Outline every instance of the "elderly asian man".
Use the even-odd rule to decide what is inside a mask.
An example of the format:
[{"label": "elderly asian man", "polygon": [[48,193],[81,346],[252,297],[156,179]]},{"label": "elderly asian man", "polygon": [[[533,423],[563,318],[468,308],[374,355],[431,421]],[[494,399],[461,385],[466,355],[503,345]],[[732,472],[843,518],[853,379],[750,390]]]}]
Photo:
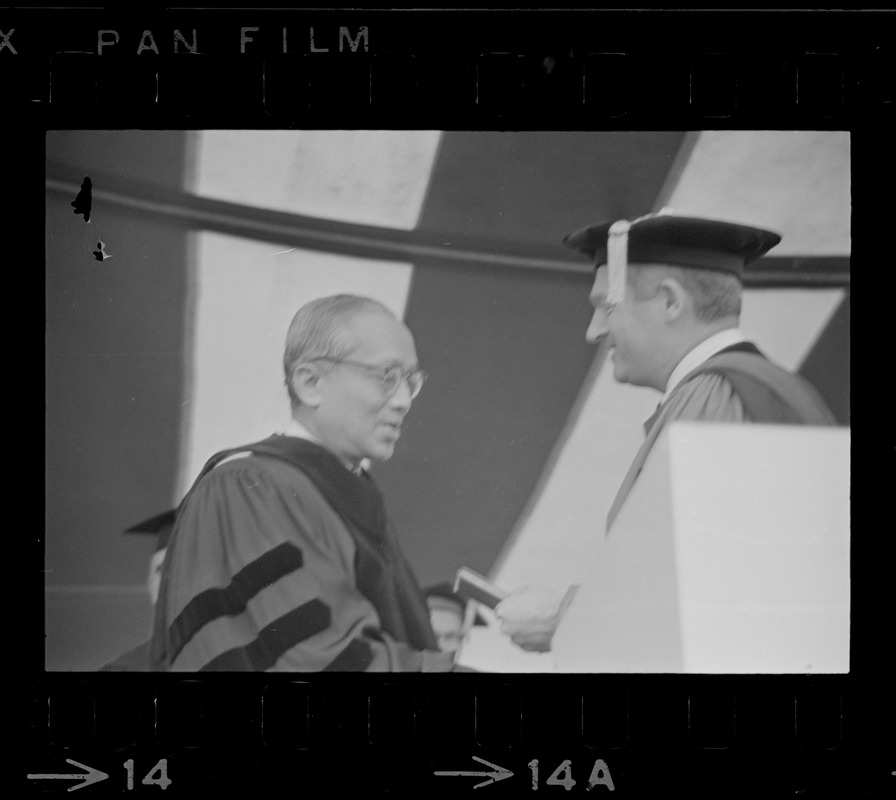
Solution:
[{"label": "elderly asian man", "polygon": [[446,671],[452,668],[451,656],[439,651],[424,597],[401,550],[380,493],[366,470],[369,461],[385,461],[393,455],[403,422],[426,376],[419,368],[413,336],[406,326],[379,302],[351,295],[337,295],[310,302],[297,311],[287,334],[284,361],[285,381],[291,402],[291,418],[285,430],[262,441],[219,452],[208,461],[179,508],[165,557],[150,651],[152,669],[180,671]]}]

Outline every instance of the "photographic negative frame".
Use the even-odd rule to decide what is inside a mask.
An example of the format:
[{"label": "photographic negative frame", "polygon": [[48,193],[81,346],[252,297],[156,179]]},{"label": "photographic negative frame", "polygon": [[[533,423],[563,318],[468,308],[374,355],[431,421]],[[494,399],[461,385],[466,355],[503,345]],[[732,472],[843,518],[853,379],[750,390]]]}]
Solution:
[{"label": "photographic negative frame", "polygon": [[[892,736],[872,724],[893,699],[877,643],[889,604],[873,534],[886,514],[885,469],[863,455],[853,460],[849,671],[837,674],[635,673],[551,674],[495,670],[453,675],[289,674],[214,675],[101,672],[102,663],[141,635],[77,656],[81,642],[111,636],[110,605],[138,629],[152,618],[142,582],[155,543],[119,532],[179,501],[209,439],[183,443],[202,432],[203,413],[179,404],[197,399],[196,343],[214,341],[230,317],[196,297],[196,276],[237,237],[265,247],[243,259],[291,259],[290,249],[325,247],[333,258],[377,261],[374,285],[388,286],[429,362],[449,340],[461,343],[433,374],[404,438],[411,459],[401,468],[402,451],[377,474],[412,561],[422,565],[429,545],[448,576],[466,564],[503,586],[529,569],[508,544],[530,542],[528,528],[575,431],[565,423],[582,409],[596,356],[583,340],[591,266],[563,250],[559,237],[601,215],[593,177],[577,184],[595,203],[567,221],[561,200],[546,193],[538,222],[496,207],[538,180],[536,165],[573,182],[590,133],[618,143],[619,185],[651,196],[648,212],[671,195],[703,133],[738,134],[848,134],[851,187],[849,256],[796,252],[755,277],[755,286],[812,286],[815,301],[836,287],[847,298],[817,312],[841,339],[824,358],[844,358],[845,413],[860,454],[865,427],[886,418],[853,355],[873,351],[879,335],[849,321],[850,274],[890,279],[879,265],[885,222],[880,177],[893,172],[892,14],[884,12],[625,12],[583,11],[171,10],[131,21],[104,11],[15,11],[0,13],[0,67],[11,90],[10,149],[23,176],[10,228],[45,237],[47,270],[25,294],[45,301],[29,318],[47,322],[45,534],[28,538],[26,556],[43,578],[25,589],[41,613],[27,616],[26,655],[6,690],[22,704],[12,731],[25,747],[18,782],[27,797],[81,786],[97,792],[264,794],[287,787],[336,796],[411,791],[434,798],[471,792],[590,791],[635,795],[676,785],[694,795],[726,791],[818,794],[829,789],[874,793],[892,781]],[[191,190],[214,131],[222,149],[241,132],[341,132],[440,132],[442,137],[401,152],[442,167],[440,194],[427,181],[416,202],[465,193],[471,174],[502,153],[511,161],[496,194],[467,195],[467,225],[456,207],[430,205],[426,225],[411,213],[405,226],[360,216],[347,220]],[[501,333],[539,339],[540,325],[561,317],[546,357],[529,362],[524,377],[542,391],[513,406],[505,395],[522,362],[476,349],[494,340],[498,310],[516,304]],[[543,401],[564,380],[568,400],[533,441],[525,441]],[[616,193],[607,201],[610,216],[635,215],[645,200]],[[470,467],[469,441],[495,462],[492,485],[471,487],[491,462]],[[418,510],[408,501],[426,483],[440,502]],[[520,431],[511,448],[481,447],[486,426],[507,443]],[[413,278],[388,270],[393,263],[413,263]],[[558,239],[542,239],[549,219]],[[461,506],[477,521],[451,516]],[[650,174],[651,155],[666,167]]]}]

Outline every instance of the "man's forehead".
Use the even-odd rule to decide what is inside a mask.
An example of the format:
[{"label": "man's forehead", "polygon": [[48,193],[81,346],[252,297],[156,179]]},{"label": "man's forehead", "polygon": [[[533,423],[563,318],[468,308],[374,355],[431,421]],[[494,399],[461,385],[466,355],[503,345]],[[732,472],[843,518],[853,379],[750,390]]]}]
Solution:
[{"label": "man's forehead", "polygon": [[403,324],[391,313],[377,306],[371,306],[356,311],[346,319],[346,325],[357,330],[366,330],[370,329],[381,330],[388,330],[395,327],[403,327]]},{"label": "man's forehead", "polygon": [[[609,279],[609,273],[606,262],[596,262],[595,269],[594,287],[601,286],[606,287]],[[636,262],[632,262],[627,265],[628,269],[667,268],[674,265],[657,262],[647,262],[640,261]]]},{"label": "man's forehead", "polygon": [[592,296],[606,294],[608,283],[607,271],[604,267],[606,265],[598,265],[593,281],[591,293]]},{"label": "man's forehead", "polygon": [[416,361],[416,351],[413,337],[410,331],[401,320],[384,311],[375,309],[359,313],[349,322],[355,342],[352,353],[373,358],[384,363],[403,363],[409,360]]}]

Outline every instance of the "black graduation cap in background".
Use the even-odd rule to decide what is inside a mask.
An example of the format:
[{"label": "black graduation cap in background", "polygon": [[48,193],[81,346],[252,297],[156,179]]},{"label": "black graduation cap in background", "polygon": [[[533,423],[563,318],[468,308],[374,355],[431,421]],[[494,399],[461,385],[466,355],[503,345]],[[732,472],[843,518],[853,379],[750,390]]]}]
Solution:
[{"label": "black graduation cap in background", "polygon": [[[424,589],[423,592],[426,598],[435,597],[445,600],[457,606],[462,615],[466,607],[466,600],[461,597],[452,590],[452,584],[449,582],[442,582],[430,586]],[[473,625],[485,625],[486,621],[479,613],[475,613]]]},{"label": "black graduation cap in background", "polygon": [[158,550],[167,546],[176,518],[176,509],[171,509],[141,522],[125,530],[125,533],[132,533],[153,534],[157,536],[156,549]]}]

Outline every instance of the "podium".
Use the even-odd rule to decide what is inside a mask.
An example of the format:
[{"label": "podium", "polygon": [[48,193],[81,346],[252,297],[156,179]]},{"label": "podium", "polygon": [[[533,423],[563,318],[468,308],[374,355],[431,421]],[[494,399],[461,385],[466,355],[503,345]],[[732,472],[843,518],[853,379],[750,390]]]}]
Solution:
[{"label": "podium", "polygon": [[590,556],[588,572],[555,634],[552,649],[557,672],[621,673],[768,674],[846,673],[849,669],[849,530],[850,460],[848,428],[675,422],[660,435],[610,532]]}]

